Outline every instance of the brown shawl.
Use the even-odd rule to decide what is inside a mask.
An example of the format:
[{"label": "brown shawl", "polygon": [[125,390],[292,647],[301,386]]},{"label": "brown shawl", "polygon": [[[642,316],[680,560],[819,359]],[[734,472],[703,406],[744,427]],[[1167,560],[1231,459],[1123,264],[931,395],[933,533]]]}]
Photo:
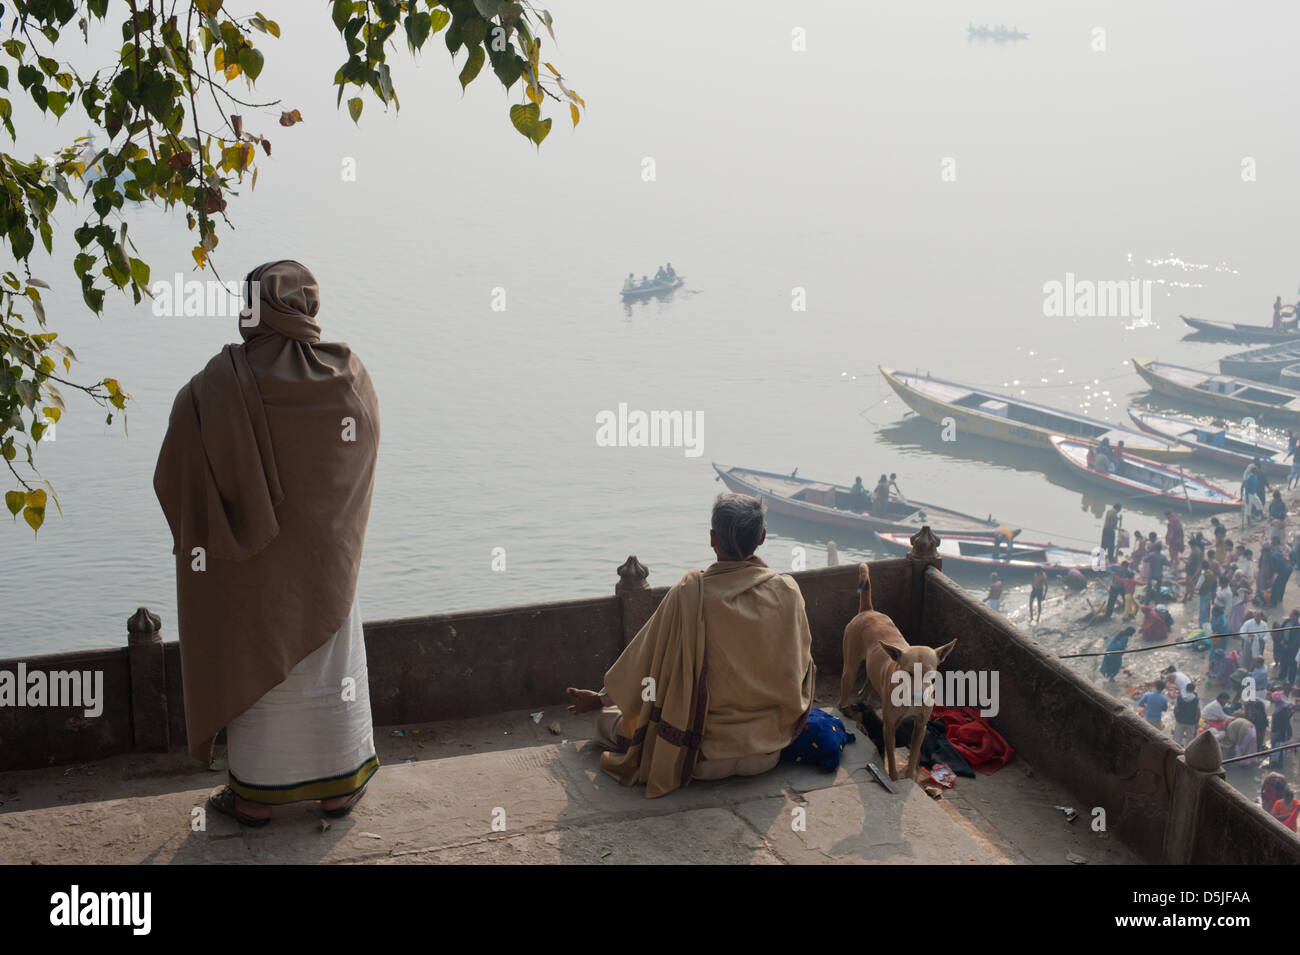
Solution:
[{"label": "brown shawl", "polygon": [[811,657],[811,636],[801,593],[793,579],[753,563],[727,561],[687,573],[666,595],[654,614],[605,675],[605,690],[623,712],[617,731],[619,749],[602,754],[601,767],[625,785],[645,782],[647,798],[658,797],[688,784],[700,758],[720,759],[772,753],[783,749],[802,728],[812,703],[815,672]]},{"label": "brown shawl", "polygon": [[283,260],[261,266],[247,276],[257,300],[256,324],[240,328],[244,344],[227,346],[177,394],[157,463],[153,485],[173,535],[176,559],[179,626],[188,744],[191,755],[207,762],[217,733],[287,677],[292,668],[331,638],[345,621],[353,602],[371,498],[379,434],[377,397],[365,367],[344,343],[320,343],[318,286],[312,274],[298,262]]}]

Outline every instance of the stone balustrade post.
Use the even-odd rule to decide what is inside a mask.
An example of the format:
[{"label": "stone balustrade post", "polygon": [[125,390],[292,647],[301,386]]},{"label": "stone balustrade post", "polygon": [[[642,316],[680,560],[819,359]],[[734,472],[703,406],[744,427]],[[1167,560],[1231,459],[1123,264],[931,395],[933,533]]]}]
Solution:
[{"label": "stone balustrade post", "polygon": [[161,618],[144,607],[140,607],[127,621],[133,740],[133,749],[138,752],[167,752],[169,748],[169,723],[166,686],[165,655],[161,633]]},{"label": "stone balustrade post", "polygon": [[911,589],[909,605],[909,628],[904,632],[918,635],[923,632],[925,599],[925,571],[930,566],[942,571],[942,560],[936,552],[941,539],[935,535],[928,524],[924,526],[910,538],[912,548],[906,556],[910,570]]},{"label": "stone balustrade post", "polygon": [[639,562],[635,555],[629,555],[626,561],[618,567],[619,582],[615,585],[615,593],[620,598],[622,621],[622,646],[626,648],[653,613],[656,606],[647,581],[649,569]]},{"label": "stone balustrade post", "polygon": [[1160,863],[1181,865],[1191,863],[1197,837],[1203,794],[1211,779],[1224,776],[1221,749],[1212,732],[1205,732],[1196,736],[1177,758],[1177,763],[1172,768],[1171,788]]}]

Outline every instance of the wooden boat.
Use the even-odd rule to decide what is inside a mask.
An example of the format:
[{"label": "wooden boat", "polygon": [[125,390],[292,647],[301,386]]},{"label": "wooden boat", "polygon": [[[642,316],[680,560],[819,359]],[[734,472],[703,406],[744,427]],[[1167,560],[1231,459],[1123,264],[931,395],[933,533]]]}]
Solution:
[{"label": "wooden boat", "polygon": [[[1280,375],[1287,366],[1300,363],[1300,341],[1277,344],[1235,353],[1220,359],[1219,364],[1220,373],[1224,375],[1239,376],[1270,383],[1282,383],[1287,387],[1297,387],[1280,382]],[[1300,384],[1300,375],[1296,381]]]},{"label": "wooden boat", "polygon": [[1283,387],[1293,390],[1300,390],[1300,359],[1297,363],[1286,366],[1279,373],[1278,383]]},{"label": "wooden boat", "polygon": [[1255,418],[1256,424],[1300,429],[1300,391],[1232,376],[1225,376],[1155,361],[1134,359],[1133,364],[1136,371],[1156,392],[1174,398],[1205,405],[1231,415]]},{"label": "wooden boat", "polygon": [[1289,473],[1290,466],[1286,458],[1286,447],[1278,443],[1260,440],[1257,436],[1253,441],[1245,430],[1199,423],[1190,419],[1157,414],[1129,407],[1128,414],[1142,430],[1189,447],[1199,456],[1243,469],[1259,456],[1264,462],[1266,474],[1284,477]]},{"label": "wooden boat", "polygon": [[651,285],[635,287],[621,290],[620,294],[624,301],[654,296],[670,292],[684,285],[684,278],[678,274],[672,281],[653,283]]},{"label": "wooden boat", "polygon": [[1054,435],[1051,441],[1062,461],[1076,474],[1114,491],[1120,503],[1171,508],[1196,513],[1210,513],[1242,507],[1242,501],[1231,493],[1204,478],[1184,472],[1180,467],[1163,464],[1126,453],[1117,464],[1114,472],[1101,472],[1087,466],[1088,451],[1093,447],[1089,443]]},{"label": "wooden boat", "polygon": [[[993,535],[949,535],[940,535],[937,551],[946,571],[952,566],[996,572],[1003,578],[1018,576],[1028,577],[1039,568],[1052,575],[1062,575],[1075,568],[1087,573],[1097,570],[1097,559],[1092,553],[1076,548],[1063,547],[1048,543],[1021,542],[1018,537],[1008,559],[1008,551],[1004,544],[996,560],[992,557]],[[897,532],[875,532],[876,538],[890,550],[910,551],[909,534]]]},{"label": "wooden boat", "polygon": [[1014,29],[977,27],[972,25],[967,28],[968,35],[973,38],[984,39],[991,39],[999,41],[1027,39],[1029,34]]},{"label": "wooden boat", "polygon": [[1150,458],[1165,461],[1185,460],[1191,456],[1190,449],[1140,432],[1072,412],[1061,411],[1013,397],[924,375],[897,371],[881,366],[880,371],[888,383],[911,408],[922,417],[942,425],[947,417],[953,419],[960,434],[981,436],[1027,446],[1051,452],[1051,435],[1058,434],[1095,441],[1108,437],[1113,445],[1124,440],[1126,448]]},{"label": "wooden boat", "polygon": [[733,492],[759,496],[763,499],[769,511],[827,526],[848,529],[866,534],[876,530],[897,531],[909,537],[927,523],[933,528],[976,533],[994,531],[998,525],[992,518],[982,518],[918,501],[904,501],[892,497],[884,515],[876,516],[856,510],[854,497],[849,487],[798,477],[737,467],[728,467],[712,463],[719,478]]},{"label": "wooden boat", "polygon": [[1279,331],[1270,325],[1255,325],[1214,321],[1179,315],[1183,321],[1197,332],[1206,336],[1228,341],[1265,341],[1274,342],[1300,340],[1300,330],[1295,329]]}]

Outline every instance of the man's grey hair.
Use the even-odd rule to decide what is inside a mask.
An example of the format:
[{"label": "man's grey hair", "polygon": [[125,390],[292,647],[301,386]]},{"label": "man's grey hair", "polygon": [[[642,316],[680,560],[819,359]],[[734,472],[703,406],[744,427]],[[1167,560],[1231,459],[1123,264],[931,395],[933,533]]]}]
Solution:
[{"label": "man's grey hair", "polygon": [[763,535],[765,527],[765,505],[760,497],[731,493],[722,493],[715,499],[712,513],[711,528],[715,533],[719,544],[732,559],[746,560],[754,554]]}]

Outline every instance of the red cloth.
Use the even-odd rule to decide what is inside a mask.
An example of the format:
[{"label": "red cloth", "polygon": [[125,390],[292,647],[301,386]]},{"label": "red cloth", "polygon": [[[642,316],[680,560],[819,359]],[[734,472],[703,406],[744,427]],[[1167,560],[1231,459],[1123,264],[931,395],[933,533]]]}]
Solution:
[{"label": "red cloth", "polygon": [[945,723],[947,739],[977,772],[991,774],[1011,761],[1014,756],[1014,751],[1004,738],[997,733],[975,707],[951,708],[935,705],[931,714],[931,719],[942,719]]},{"label": "red cloth", "polygon": [[1297,819],[1300,814],[1300,801],[1293,799],[1288,803],[1280,798],[1274,804],[1272,808],[1272,814],[1292,831],[1297,832]]}]

